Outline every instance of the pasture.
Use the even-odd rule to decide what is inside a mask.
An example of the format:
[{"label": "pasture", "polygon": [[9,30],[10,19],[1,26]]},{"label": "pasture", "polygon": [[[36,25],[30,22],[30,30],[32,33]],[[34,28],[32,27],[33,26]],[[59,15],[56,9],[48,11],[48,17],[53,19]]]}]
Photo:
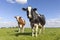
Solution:
[{"label": "pasture", "polygon": [[36,37],[32,37],[31,34],[31,29],[29,28],[25,28],[25,33],[19,33],[17,32],[18,28],[2,28],[4,29],[0,29],[0,40],[60,40],[60,28],[46,28],[43,34],[38,34],[38,36]]}]

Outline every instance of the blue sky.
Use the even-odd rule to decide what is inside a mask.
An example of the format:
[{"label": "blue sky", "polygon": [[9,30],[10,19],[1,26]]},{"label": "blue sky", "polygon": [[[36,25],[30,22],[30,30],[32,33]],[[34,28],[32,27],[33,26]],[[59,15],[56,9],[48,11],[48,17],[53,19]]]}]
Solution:
[{"label": "blue sky", "polygon": [[24,7],[26,7],[30,5],[34,8],[37,8],[38,13],[43,14],[45,15],[46,19],[46,25],[44,26],[49,27],[60,27],[60,0],[21,0],[23,1],[19,0],[0,0],[0,27],[9,27],[16,26],[17,25],[16,18],[15,20],[14,16],[19,16],[23,17],[26,21],[26,23],[25,27],[31,26],[29,25],[29,21],[26,15],[26,11],[25,13],[22,9]]}]

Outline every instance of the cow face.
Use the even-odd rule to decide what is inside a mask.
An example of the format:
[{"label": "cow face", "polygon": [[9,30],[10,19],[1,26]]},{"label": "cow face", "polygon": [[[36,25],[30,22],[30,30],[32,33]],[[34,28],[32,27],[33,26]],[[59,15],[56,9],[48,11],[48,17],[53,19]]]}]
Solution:
[{"label": "cow face", "polygon": [[21,18],[22,17],[18,16],[13,17],[16,18],[16,19],[18,22],[20,18],[21,20]]},{"label": "cow face", "polygon": [[27,12],[27,14],[28,18],[32,18],[32,11],[36,11],[38,9],[34,8],[34,9],[30,6],[26,7],[28,8],[22,8],[23,10]]}]

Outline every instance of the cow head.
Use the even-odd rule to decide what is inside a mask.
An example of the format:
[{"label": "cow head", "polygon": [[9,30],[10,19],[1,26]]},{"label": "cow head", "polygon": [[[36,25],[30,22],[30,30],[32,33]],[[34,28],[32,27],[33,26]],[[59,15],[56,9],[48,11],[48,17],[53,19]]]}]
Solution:
[{"label": "cow head", "polygon": [[32,11],[36,11],[37,9],[38,8],[33,8],[30,6],[26,7],[28,8],[23,8],[21,9],[27,12],[27,14],[28,18],[32,18]]},{"label": "cow head", "polygon": [[22,17],[18,16],[13,17],[16,18],[16,19],[18,22],[20,18],[21,20],[21,18]]}]

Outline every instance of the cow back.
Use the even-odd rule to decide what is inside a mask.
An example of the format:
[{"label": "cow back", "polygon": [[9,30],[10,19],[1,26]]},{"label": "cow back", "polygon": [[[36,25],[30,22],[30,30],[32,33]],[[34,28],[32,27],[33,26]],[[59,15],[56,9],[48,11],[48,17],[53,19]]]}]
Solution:
[{"label": "cow back", "polygon": [[38,16],[40,21],[41,21],[41,24],[44,25],[45,25],[46,21],[45,20],[45,16],[40,14],[39,15],[41,16]]},{"label": "cow back", "polygon": [[21,24],[25,25],[25,20],[24,20],[21,18],[20,17],[18,23]]}]

